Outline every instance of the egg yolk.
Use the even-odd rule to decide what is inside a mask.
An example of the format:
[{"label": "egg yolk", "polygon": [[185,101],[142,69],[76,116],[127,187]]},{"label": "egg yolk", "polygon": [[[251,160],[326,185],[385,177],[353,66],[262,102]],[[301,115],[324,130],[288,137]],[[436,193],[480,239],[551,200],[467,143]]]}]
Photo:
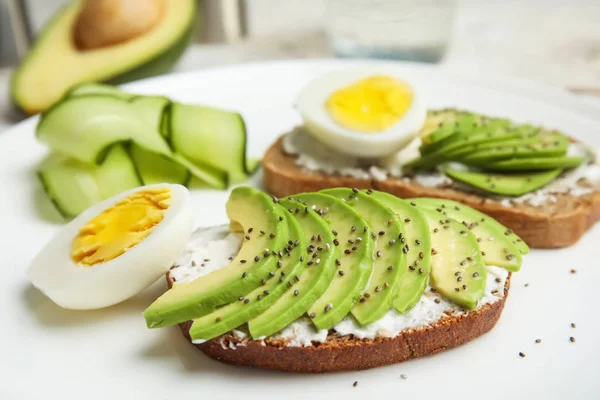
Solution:
[{"label": "egg yolk", "polygon": [[406,82],[386,76],[373,76],[361,80],[334,92],[326,101],[326,109],[333,120],[338,124],[352,130],[367,133],[381,132],[395,125],[409,110],[413,101],[413,92],[411,88]]},{"label": "egg yolk", "polygon": [[82,227],[72,243],[71,254],[72,259],[81,266],[88,267],[109,261],[119,256],[138,244],[152,232],[156,225],[162,221],[171,201],[171,190],[164,188],[153,188],[137,192],[121,200],[89,221]]}]

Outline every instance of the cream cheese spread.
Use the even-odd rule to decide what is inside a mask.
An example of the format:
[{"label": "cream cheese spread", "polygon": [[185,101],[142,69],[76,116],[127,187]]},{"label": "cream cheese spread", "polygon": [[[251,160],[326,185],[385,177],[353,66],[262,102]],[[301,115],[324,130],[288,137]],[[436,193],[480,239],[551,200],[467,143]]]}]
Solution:
[{"label": "cream cheese spread", "polygon": [[[422,328],[438,321],[448,315],[459,315],[469,312],[434,293],[429,286],[414,308],[404,315],[392,309],[379,320],[366,326],[360,326],[351,316],[347,316],[332,329],[339,335],[352,335],[361,339],[365,338],[394,337],[405,330]],[[202,228],[195,232],[171,271],[171,275],[178,282],[189,282],[228,264],[241,248],[242,239],[239,235],[230,233],[226,225],[209,228]],[[284,339],[289,346],[310,346],[314,342],[324,342],[330,333],[326,330],[317,331],[308,318],[302,318],[295,321],[271,338],[276,339]],[[504,295],[504,286],[509,273],[502,268],[490,266],[484,295],[479,303],[478,308],[501,299]],[[243,327],[232,332],[239,339],[249,338]]]},{"label": "cream cheese spread", "polygon": [[[296,127],[293,131],[285,135],[283,139],[283,149],[287,154],[297,156],[296,161],[297,165],[310,171],[320,171],[332,175],[348,176],[363,179],[385,180],[389,177],[400,178],[410,181],[414,181],[423,186],[430,187],[447,187],[452,186],[464,191],[477,191],[469,187],[456,183],[440,171],[414,174],[410,179],[403,176],[402,166],[419,156],[420,139],[416,139],[394,156],[383,159],[363,159],[343,154],[329,148],[315,139],[301,127]],[[532,206],[541,206],[548,203],[555,203],[557,194],[569,194],[573,196],[581,196],[595,191],[600,190],[600,166],[597,162],[583,164],[577,168],[566,172],[546,186],[534,192],[518,197],[497,196],[485,195],[500,202],[505,206],[509,207],[515,204],[526,204]],[[579,144],[571,144],[568,151],[568,156],[583,155],[588,154],[586,148]]]}]

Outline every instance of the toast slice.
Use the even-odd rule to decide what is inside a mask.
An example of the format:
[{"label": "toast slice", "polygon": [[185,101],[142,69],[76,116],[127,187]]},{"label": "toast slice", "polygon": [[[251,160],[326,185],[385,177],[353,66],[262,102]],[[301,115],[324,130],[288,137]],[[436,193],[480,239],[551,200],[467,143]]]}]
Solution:
[{"label": "toast slice", "polygon": [[415,181],[405,178],[388,178],[384,180],[368,179],[359,179],[354,177],[329,175],[325,173],[306,170],[296,164],[296,156],[286,154],[283,149],[283,137],[281,137],[266,151],[263,160],[265,190],[278,197],[304,192],[310,192],[333,187],[353,187],[361,189],[370,188],[390,193],[401,198],[428,197],[444,198],[460,202],[489,215],[511,229],[532,248],[559,248],[574,245],[600,218],[600,190],[580,196],[576,196],[566,193],[555,194],[556,201],[535,206],[523,203],[507,206],[500,201],[484,197],[476,193],[459,190],[452,186],[436,187],[423,186]]},{"label": "toast slice", "polygon": [[[509,291],[511,274],[509,273],[505,283],[503,292],[495,302],[488,303],[473,311],[467,312],[449,312],[438,321],[425,327],[408,329],[391,338],[359,339],[350,335],[340,336],[331,332],[325,342],[315,342],[310,346],[291,346],[285,340],[269,338],[262,340],[256,340],[241,338],[233,333],[229,333],[195,346],[208,356],[216,360],[230,364],[293,372],[316,373],[367,369],[401,362],[414,358],[435,353],[461,345],[491,330],[500,318]],[[185,337],[190,340],[189,330],[192,322],[188,321],[179,325]],[[173,284],[175,279],[168,272],[166,276],[169,289]]]}]

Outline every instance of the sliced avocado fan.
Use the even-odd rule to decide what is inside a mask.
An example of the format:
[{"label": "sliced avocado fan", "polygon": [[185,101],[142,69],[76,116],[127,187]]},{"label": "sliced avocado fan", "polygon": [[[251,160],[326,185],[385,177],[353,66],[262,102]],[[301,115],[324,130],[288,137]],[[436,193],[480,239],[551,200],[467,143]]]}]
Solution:
[{"label": "sliced avocado fan", "polygon": [[150,328],[176,324],[193,319],[189,334],[194,341],[209,340],[247,323],[251,336],[256,339],[276,334],[306,313],[317,330],[329,330],[350,314],[360,325],[368,325],[383,317],[392,307],[401,314],[410,311],[421,298],[428,284],[444,298],[469,310],[475,309],[483,296],[487,281],[487,265],[502,267],[510,271],[519,271],[521,264],[521,254],[527,253],[528,247],[519,237],[488,216],[461,204],[446,200],[427,198],[403,200],[386,193],[338,188],[316,193],[305,193],[278,200],[252,188],[240,187],[233,191],[227,205],[232,230],[245,236],[240,252],[229,265],[188,283],[177,283],[143,313]]},{"label": "sliced avocado fan", "polygon": [[443,296],[463,307],[471,310],[476,308],[478,302],[483,296],[487,280],[487,272],[477,240],[474,234],[460,223],[450,218],[440,219],[436,212],[425,209],[421,209],[422,214],[426,217],[430,231],[432,248],[430,284]]},{"label": "sliced avocado fan", "polygon": [[[300,237],[290,237],[289,227],[285,216],[286,210],[267,195],[251,187],[238,187],[232,191],[226,207],[232,232],[236,232],[245,236],[240,252],[230,264],[205,276],[188,283],[177,284],[152,304],[144,313],[147,325],[152,328],[175,324],[203,316],[213,311],[218,306],[222,306],[250,293],[260,285],[264,279],[269,279],[271,271],[276,270],[280,252],[293,254],[295,258],[300,257],[298,248],[287,249],[289,239],[294,243]],[[279,256],[274,256],[271,252],[276,252]]]},{"label": "sliced avocado fan", "polygon": [[[341,257],[342,249],[334,244],[335,237],[325,220],[314,210],[302,202],[292,197],[280,200],[280,204],[285,208],[293,211],[294,217],[298,219],[305,235],[308,239],[309,244],[305,250],[301,249],[306,267],[301,274],[292,276],[292,287],[287,291],[268,309],[248,322],[248,328],[253,338],[269,336],[281,330],[300,317],[320,298],[327,289],[337,273],[337,262]],[[318,254],[316,258],[312,256]]]},{"label": "sliced avocado fan", "polygon": [[515,239],[515,234],[510,235],[505,235],[506,229],[491,222],[487,216],[474,210],[459,203],[447,200],[440,200],[428,198],[419,198],[410,200],[420,207],[439,213],[440,220],[449,217],[461,223],[476,236],[478,244],[482,251],[483,259],[486,265],[502,267],[510,271],[518,271],[522,263],[522,258],[521,254],[529,250],[527,245],[518,237]]},{"label": "sliced avocado fan", "polygon": [[[330,329],[347,315],[358,302],[368,284],[373,268],[373,259],[372,259],[374,240],[369,231],[368,224],[354,209],[335,197],[321,193],[305,193],[293,196],[307,205],[306,207],[315,209],[328,224],[335,238],[333,242],[335,246],[339,246],[343,250],[340,258],[335,261],[338,268],[336,275],[325,292],[311,307],[308,311],[308,315],[317,329]],[[310,257],[315,257],[313,253]]]},{"label": "sliced avocado fan", "polygon": [[[577,167],[586,161],[586,157],[574,157],[567,155],[571,140],[564,134],[527,124],[517,125],[506,119],[492,118],[465,112],[443,110],[441,119],[431,112],[425,126],[431,127],[433,121],[441,121],[436,129],[427,128],[419,148],[420,156],[403,166],[403,170],[410,175],[422,170],[439,169],[453,180],[468,184],[485,192],[508,196],[519,196],[536,190],[553,180],[564,170]],[[448,162],[464,164],[462,168],[447,168],[443,165]]]},{"label": "sliced avocado fan", "polygon": [[300,275],[306,266],[306,261],[304,257],[298,255],[307,247],[308,239],[299,221],[290,213],[284,213],[285,222],[289,225],[289,238],[299,238],[295,240],[289,239],[286,249],[290,255],[295,248],[294,256],[284,256],[280,257],[276,254],[271,254],[265,249],[263,257],[279,258],[276,263],[269,272],[268,277],[263,279],[260,285],[246,295],[242,295],[235,301],[221,307],[209,314],[193,320],[190,330],[190,336],[192,340],[207,340],[225,333],[239,326],[268,309],[278,299],[293,286],[296,277]]},{"label": "sliced avocado fan", "polygon": [[431,269],[431,242],[428,223],[424,215],[419,211],[419,207],[415,207],[409,202],[387,193],[375,191],[372,196],[391,209],[404,222],[405,236],[399,239],[400,246],[406,253],[407,261],[406,266],[407,270],[400,282],[397,295],[393,305],[398,312],[405,313],[411,310],[421,297],[428,283]]},{"label": "sliced avocado fan", "polygon": [[[406,254],[408,250],[408,245],[401,242],[406,240],[404,226],[399,217],[389,208],[375,198],[371,196],[372,192],[365,192],[344,188],[338,188],[321,191],[324,193],[338,198],[358,212],[368,222],[368,229],[374,239],[373,270],[368,284],[363,293],[362,297],[352,310],[352,314],[361,325],[367,325],[380,319],[392,306],[398,292],[400,283],[407,270],[406,261]],[[349,239],[349,245],[356,245],[356,239]]]}]

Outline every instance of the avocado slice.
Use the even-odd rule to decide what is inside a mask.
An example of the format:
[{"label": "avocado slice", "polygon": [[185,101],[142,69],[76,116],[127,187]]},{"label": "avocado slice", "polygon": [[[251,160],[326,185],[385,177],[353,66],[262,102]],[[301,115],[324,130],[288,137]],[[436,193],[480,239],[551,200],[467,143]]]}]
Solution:
[{"label": "avocado slice", "polygon": [[500,146],[513,148],[520,145],[535,144],[538,140],[536,136],[532,136],[520,134],[514,131],[510,134],[492,134],[489,141],[479,141],[470,145],[457,148],[448,152],[447,159],[452,160],[460,160],[465,156],[479,152],[486,151]]},{"label": "avocado slice", "polygon": [[[333,196],[321,193],[304,193],[293,197],[302,202],[310,209],[316,210],[328,224],[335,238],[333,244],[341,248],[343,253],[336,261],[337,273],[325,292],[308,311],[308,315],[318,330],[329,329],[344,318],[359,300],[368,283],[373,267],[373,256],[374,240],[369,231],[367,222],[352,208]],[[314,252],[310,257],[314,257]]]},{"label": "avocado slice", "polygon": [[561,174],[562,169],[557,169],[539,172],[531,172],[508,174],[501,174],[489,172],[482,172],[466,171],[449,168],[445,168],[444,173],[455,180],[483,190],[490,193],[508,196],[519,196],[531,192],[544,186]]},{"label": "avocado slice", "polygon": [[145,310],[144,315],[148,327],[153,328],[176,324],[205,315],[213,311],[216,307],[232,302],[256,289],[262,282],[270,277],[270,272],[276,269],[279,253],[298,252],[297,248],[288,249],[288,240],[297,241],[300,237],[290,237],[288,225],[284,215],[286,211],[278,202],[259,190],[248,187],[238,187],[232,191],[226,207],[230,222],[230,230],[245,235],[245,239],[237,256],[229,265],[188,283],[176,284]]},{"label": "avocado slice", "polygon": [[569,140],[566,136],[556,132],[542,132],[533,143],[523,144],[515,146],[504,146],[500,143],[495,147],[490,148],[484,151],[478,151],[467,155],[459,160],[467,164],[487,166],[492,162],[511,158],[548,157],[562,156],[566,154],[569,144]]},{"label": "avocado slice", "polygon": [[311,248],[319,254],[316,259],[303,254],[306,263],[312,263],[297,276],[291,274],[293,286],[278,299],[267,310],[248,321],[248,329],[253,338],[268,336],[278,332],[303,315],[325,292],[337,272],[336,260],[340,259],[342,252],[341,248],[332,242],[335,238],[328,224],[313,210],[292,197],[281,199],[280,204],[287,209],[294,210],[294,215],[299,221],[303,231],[310,244],[306,251]]},{"label": "avocado slice", "polygon": [[421,297],[428,283],[431,269],[431,242],[427,220],[413,202],[409,202],[387,193],[375,191],[372,196],[395,212],[401,220],[405,221],[405,232],[404,240],[400,239],[400,245],[407,249],[407,270],[400,282],[398,292],[393,304],[394,308],[401,313],[405,313],[411,310]]},{"label": "avocado slice", "polygon": [[[366,325],[378,320],[391,308],[398,292],[400,283],[407,269],[407,264],[406,252],[409,247],[400,241],[406,241],[406,233],[401,220],[392,210],[371,195],[375,192],[369,191],[365,192],[346,188],[336,188],[322,191],[324,193],[338,198],[357,211],[366,221],[371,232],[376,234],[373,259],[373,270],[369,283],[365,289],[362,297],[352,310],[352,314],[361,325]],[[411,220],[404,220],[407,225]]]},{"label": "avocado slice", "polygon": [[446,122],[437,129],[422,139],[423,143],[419,149],[422,154],[430,153],[442,147],[453,140],[460,135],[468,135],[478,127],[481,117],[475,114],[463,112],[461,114],[456,116],[455,120]]},{"label": "avocado slice", "polygon": [[466,112],[454,109],[448,108],[447,109],[433,110],[428,110],[427,116],[424,124],[419,133],[420,138],[424,144],[430,143],[435,141],[435,137],[430,134],[437,130],[445,124],[454,125],[457,118],[461,115],[466,113]]},{"label": "avocado slice", "polygon": [[449,141],[435,151],[435,154],[455,155],[458,151],[463,152],[473,151],[479,149],[482,144],[489,144],[497,142],[504,142],[508,140],[518,138],[522,140],[526,138],[527,132],[524,128],[508,129],[506,126],[496,124],[487,124],[469,132],[460,132],[452,137]]},{"label": "avocado slice", "polygon": [[162,14],[156,25],[149,31],[128,41],[101,48],[86,50],[78,49],[73,38],[74,27],[83,5],[84,1],[73,1],[63,8],[44,28],[37,41],[11,79],[11,96],[14,103],[27,113],[32,114],[45,110],[58,100],[72,87],[82,82],[99,81],[113,83],[120,83],[155,75],[165,72],[171,67],[184,51],[191,34],[196,14],[196,0],[170,0],[163,2]]},{"label": "avocado slice", "polygon": [[[298,213],[284,213],[284,217],[289,226],[289,235],[298,239],[288,241],[287,248],[292,255],[281,257],[269,273],[269,277],[262,281],[261,285],[245,296],[241,296],[235,301],[221,307],[209,314],[194,320],[190,329],[190,336],[192,340],[208,340],[225,333],[239,326],[268,309],[271,305],[293,286],[296,276],[300,276],[307,264],[307,258],[302,256],[310,239],[297,218]],[[305,217],[301,212],[301,217],[317,219],[312,212]]]},{"label": "avocado slice", "polygon": [[486,165],[486,170],[503,171],[520,171],[537,170],[535,171],[554,169],[569,169],[574,168],[580,165],[585,161],[586,157],[580,156],[560,156],[558,157],[541,157],[517,158],[500,161]]},{"label": "avocado slice", "polygon": [[432,287],[436,289],[440,294],[449,300],[467,309],[475,309],[484,292],[487,278],[487,271],[475,235],[460,223],[450,218],[440,219],[438,213],[421,207],[420,210],[427,220],[430,231],[432,248],[431,269],[430,279]]},{"label": "avocado slice", "polygon": [[467,133],[461,132],[454,135],[445,141],[433,151],[424,153],[422,151],[422,157],[414,160],[406,165],[406,169],[425,169],[434,167],[445,161],[458,160],[467,155],[481,151],[496,148],[499,146],[514,146],[528,143],[525,143],[527,131],[522,128],[511,130],[501,127],[490,125],[485,125]]},{"label": "avocado slice", "polygon": [[454,121],[450,122],[441,123],[439,127],[435,130],[430,133],[422,139],[422,143],[423,142],[419,148],[421,155],[429,154],[437,148],[438,148],[440,143],[452,136],[456,133],[456,125]]},{"label": "avocado slice", "polygon": [[482,251],[483,259],[486,265],[502,267],[513,272],[520,270],[522,262],[522,250],[528,251],[522,246],[517,246],[518,243],[523,243],[520,237],[516,239],[505,234],[507,228],[499,224],[492,224],[493,218],[480,213],[467,206],[453,201],[447,200],[428,198],[418,198],[410,200],[420,207],[426,208],[439,214],[439,218],[444,218],[449,217],[460,222],[475,235]]}]

